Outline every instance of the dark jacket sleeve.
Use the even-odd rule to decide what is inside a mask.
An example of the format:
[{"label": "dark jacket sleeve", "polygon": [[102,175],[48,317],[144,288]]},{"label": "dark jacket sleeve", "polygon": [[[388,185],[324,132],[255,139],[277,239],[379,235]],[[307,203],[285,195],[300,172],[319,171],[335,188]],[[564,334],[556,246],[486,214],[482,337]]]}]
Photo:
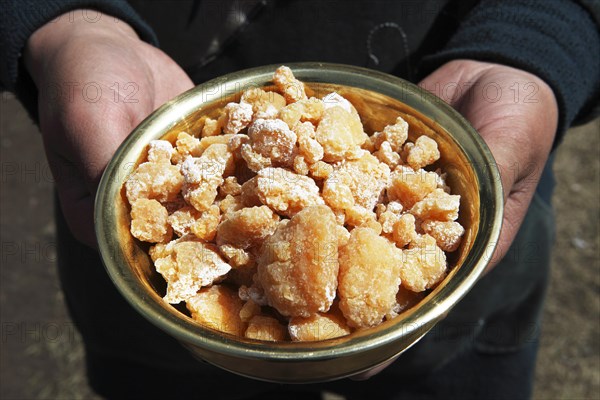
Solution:
[{"label": "dark jacket sleeve", "polygon": [[593,8],[568,0],[483,0],[471,11],[443,49],[423,60],[422,70],[429,72],[452,59],[465,58],[506,64],[533,73],[549,84],[557,98],[559,109],[558,143],[565,130],[577,120],[589,116],[597,105],[600,88],[600,37]]},{"label": "dark jacket sleeve", "polygon": [[[125,0],[4,0],[0,15],[0,89],[9,90],[14,89],[18,74],[18,63],[23,49],[30,35],[41,26],[64,13],[77,9],[88,9],[97,10],[120,19],[131,25],[142,39],[153,44],[157,43],[156,37],[151,29],[136,13]],[[97,18],[93,13],[89,13],[90,22]]]},{"label": "dark jacket sleeve", "polygon": [[[142,40],[157,45],[157,40],[153,31],[138,15],[125,0],[3,0],[0,10],[0,90],[14,91],[35,121],[37,114],[37,90],[22,64],[21,59],[22,52],[28,39],[33,32],[46,23],[63,14],[73,10],[84,9],[96,10],[123,20],[134,28]],[[99,16],[91,12],[85,15],[92,21]]]}]

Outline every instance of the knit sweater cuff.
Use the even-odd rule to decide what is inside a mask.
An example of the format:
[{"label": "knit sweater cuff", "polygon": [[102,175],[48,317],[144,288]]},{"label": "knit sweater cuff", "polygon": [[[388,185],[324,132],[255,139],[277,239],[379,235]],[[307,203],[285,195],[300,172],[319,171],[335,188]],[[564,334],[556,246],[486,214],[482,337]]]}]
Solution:
[{"label": "knit sweater cuff", "polygon": [[600,46],[600,34],[590,14],[575,2],[564,0],[483,0],[466,18],[456,33],[441,51],[423,60],[423,70],[430,71],[449,61],[456,59],[471,59],[498,63],[511,66],[530,72],[544,80],[552,89],[558,102],[559,112],[558,143],[561,136],[577,117],[581,116],[593,108],[600,92],[600,57],[597,50]]},{"label": "knit sweater cuff", "polygon": [[[42,2],[35,0],[10,0],[3,3],[0,18],[0,89],[4,89],[14,91],[20,74],[25,71],[19,66],[22,51],[32,33],[46,23],[63,14],[76,9],[89,9],[96,10],[123,20],[134,28],[142,40],[157,45],[158,41],[153,31],[137,14],[125,0],[47,0]],[[85,17],[95,21],[98,16],[91,12]]]}]

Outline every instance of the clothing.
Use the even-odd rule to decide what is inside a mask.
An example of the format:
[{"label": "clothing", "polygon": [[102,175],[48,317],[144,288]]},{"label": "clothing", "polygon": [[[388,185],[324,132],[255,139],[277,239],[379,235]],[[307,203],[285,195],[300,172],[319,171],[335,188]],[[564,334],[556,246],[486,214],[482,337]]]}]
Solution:
[{"label": "clothing", "polygon": [[[233,2],[177,1],[177,7],[165,7],[165,2],[131,2],[132,9],[122,1],[72,1],[22,2],[10,1],[0,20],[1,60],[0,81],[4,87],[15,90],[34,116],[35,91],[17,60],[27,37],[38,25],[74,7],[92,7],[123,19],[134,27],[143,40],[158,43],[150,26],[154,26],[165,51],[176,59],[197,83],[228,72],[257,65],[305,60],[330,61],[369,66],[416,81],[447,61],[459,57],[500,62],[527,70],[547,80],[559,100],[561,132],[594,104],[600,86],[598,53],[586,50],[600,47],[598,32],[587,10],[569,1],[425,1],[413,2],[383,1],[360,2],[330,1],[247,1],[230,13]],[[161,390],[181,390],[180,396],[194,392],[213,398],[232,398],[253,394],[263,398],[282,389],[298,392],[327,388],[354,398],[394,398],[410,392],[411,397],[435,398],[439,389],[443,398],[496,396],[527,397],[530,390],[541,306],[546,285],[553,226],[549,203],[553,183],[548,168],[520,232],[505,259],[475,286],[466,298],[426,337],[381,374],[362,384],[344,380],[322,385],[285,387],[236,377],[192,358],[177,342],[148,323],[128,305],[109,280],[96,253],[73,239],[58,211],[59,268],[69,307],[85,341],[91,382],[95,389],[111,398],[164,397]],[[571,79],[574,64],[579,79]],[[169,37],[170,27],[178,33]],[[13,17],[12,26],[3,22]]]},{"label": "clothing", "polygon": [[[592,109],[599,113],[600,95],[600,57],[595,49],[600,48],[600,38],[593,19],[599,20],[600,10],[593,0],[481,0],[373,1],[308,0],[304,1],[219,1],[177,0],[175,8],[166,0],[147,2],[132,0],[131,4],[158,28],[170,54],[178,61],[186,57],[172,48],[185,47],[186,41],[200,46],[188,48],[187,53],[198,53],[203,60],[211,50],[208,44],[216,37],[230,47],[192,77],[196,82],[249,66],[304,60],[334,61],[367,66],[417,80],[450,59],[465,58],[499,62],[529,71],[542,78],[552,87],[559,104],[559,126],[557,141],[574,120],[589,118]],[[15,91],[35,120],[37,115],[35,86],[19,61],[26,40],[36,28],[67,11],[79,8],[89,8],[113,15],[129,23],[145,41],[158,45],[155,33],[125,0],[7,0],[0,11],[0,88]],[[388,32],[382,46],[394,46],[388,54],[409,53],[410,57],[394,57],[388,65],[373,65],[371,56],[365,51],[367,36],[357,28],[356,22],[375,28],[378,23],[393,21],[391,25],[380,28],[379,33]],[[229,26],[225,21],[252,17],[259,22],[242,23],[243,33],[234,29],[222,35],[216,26]],[[312,39],[285,41],[287,32],[307,32]],[[349,15],[355,23],[350,29],[343,25]],[[360,56],[347,53],[359,47],[363,49]],[[212,40],[189,40],[194,35]],[[298,45],[280,46],[279,43],[293,43]],[[423,27],[431,27],[424,36]],[[193,66],[183,64],[187,72]],[[315,19],[324,21],[320,24],[314,24]],[[167,34],[177,29],[177,35]],[[401,30],[411,30],[410,35]]]}]

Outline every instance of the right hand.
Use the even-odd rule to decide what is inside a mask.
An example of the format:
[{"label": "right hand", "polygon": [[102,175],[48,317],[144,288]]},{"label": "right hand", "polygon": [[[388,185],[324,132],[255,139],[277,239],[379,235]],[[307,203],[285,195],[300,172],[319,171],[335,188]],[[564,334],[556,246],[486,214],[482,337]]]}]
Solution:
[{"label": "right hand", "polygon": [[[44,25],[33,33],[27,43],[24,54],[24,62],[38,89],[39,123],[49,164],[54,176],[62,210],[74,236],[91,247],[96,247],[93,219],[94,198],[101,175],[116,149],[127,136],[148,114],[173,97],[193,87],[192,81],[176,63],[160,50],[142,41],[128,24],[110,16],[93,11],[76,10]],[[85,15],[93,16],[94,23],[89,17],[86,21]]]}]

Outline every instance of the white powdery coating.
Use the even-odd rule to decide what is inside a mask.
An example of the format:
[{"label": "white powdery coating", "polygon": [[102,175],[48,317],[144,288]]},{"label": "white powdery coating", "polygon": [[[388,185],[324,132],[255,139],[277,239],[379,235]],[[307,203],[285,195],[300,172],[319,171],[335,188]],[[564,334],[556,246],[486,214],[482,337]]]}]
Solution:
[{"label": "white powdery coating", "polygon": [[191,156],[187,156],[181,166],[181,172],[186,183],[198,184],[215,180],[220,183],[227,162],[228,161],[221,157],[214,159],[203,157],[196,158]]},{"label": "white powdery coating", "polygon": [[246,127],[251,121],[253,116],[253,112],[252,105],[248,103],[244,102],[238,103],[228,103],[225,108],[225,109],[228,114],[228,119],[227,123],[224,128],[224,133],[229,134],[236,134]]},{"label": "white powdery coating", "polygon": [[402,212],[403,208],[402,204],[397,201],[390,201],[387,206],[387,211],[389,211],[395,214],[401,215],[399,214]]},{"label": "white powdery coating", "polygon": [[276,118],[279,113],[279,110],[271,104],[269,104],[265,110],[257,112],[255,115],[256,120],[257,119],[272,119]]},{"label": "white powdery coating", "polygon": [[409,125],[403,118],[399,116],[394,124],[386,126],[383,131],[383,136],[385,140],[389,142],[393,151],[398,152],[401,150],[401,146],[407,141],[408,135]]},{"label": "white powdery coating", "polygon": [[326,200],[328,205],[333,209],[343,210],[351,208],[354,204],[354,197],[351,189],[346,183],[342,183],[335,179],[335,176],[334,179],[327,179],[323,186],[323,196]]},{"label": "white powdery coating", "polygon": [[126,194],[129,201],[131,203],[140,198],[148,198],[155,199],[161,202],[173,200],[182,183],[182,177],[178,167],[174,166],[167,162],[144,162],[138,166],[127,180],[125,184],[126,188]]},{"label": "white powdery coating", "polygon": [[324,312],[328,312],[331,304],[332,304],[336,296],[337,285],[337,281],[336,280],[335,284],[329,285],[325,287],[325,294],[327,301],[328,306],[322,305],[319,309],[319,311]]},{"label": "white powdery coating", "polygon": [[241,145],[241,149],[240,153],[242,158],[246,161],[247,165],[252,171],[257,172],[264,168],[268,167],[272,165],[271,159],[262,155],[254,150],[250,144],[245,143]]},{"label": "white powdery coating", "polygon": [[385,163],[392,168],[396,167],[400,163],[401,159],[399,154],[392,149],[390,142],[387,141],[383,141],[380,146],[377,156],[379,160]]},{"label": "white powdery coating", "polygon": [[253,151],[260,154],[264,157],[270,158],[272,162],[290,165],[293,163],[293,155],[297,139],[296,133],[289,129],[288,125],[283,121],[279,119],[257,119],[249,126],[248,131]]},{"label": "white powdery coating", "polygon": [[361,157],[367,157],[371,170],[366,173],[362,167],[366,166],[358,162],[345,160],[338,164],[334,165],[334,172],[329,176],[328,180],[345,184],[350,187],[356,203],[368,210],[373,210],[380,199],[385,189],[389,185],[390,175],[389,167],[385,164],[381,163],[369,153],[365,152]]},{"label": "white powdery coating", "polygon": [[165,170],[161,170],[160,173],[156,174],[154,177],[153,182],[153,186],[156,187],[163,187],[169,183],[169,182],[172,178],[172,174],[166,169]]},{"label": "white powdery coating", "polygon": [[187,156],[184,161],[181,165],[181,172],[183,176],[186,183],[198,183],[202,181],[202,170],[197,163],[199,159],[191,156]]},{"label": "white powdery coating", "polygon": [[165,140],[153,140],[149,143],[148,156],[148,161],[153,162],[165,161],[170,161],[171,157],[175,150],[170,142]]},{"label": "white powdery coating", "polygon": [[285,122],[280,119],[265,119],[259,118],[254,121],[249,128],[248,132],[250,136],[260,131],[266,130],[267,131],[283,131],[281,132],[289,131],[289,127]]},{"label": "white powdery coating", "polygon": [[192,183],[196,183],[201,181],[201,173],[200,169],[196,164],[196,159],[191,156],[187,156],[182,164],[180,168],[181,172],[184,177],[185,182]]},{"label": "white powdery coating", "polygon": [[171,214],[168,218],[168,222],[171,226],[173,230],[177,235],[181,237],[189,233],[192,225],[196,222],[196,218],[194,214],[195,210],[193,207],[182,207],[176,211]]},{"label": "white powdery coating", "polygon": [[457,219],[460,205],[460,195],[451,195],[445,192],[441,189],[435,189],[433,192],[420,201],[414,204],[410,211],[410,213],[423,220],[434,219],[432,220],[447,221],[453,221]]},{"label": "white powdery coating", "polygon": [[[194,296],[202,287],[211,285],[216,280],[226,274],[231,270],[231,266],[222,259],[217,252],[200,244],[200,248],[201,256],[195,259],[195,263],[182,266],[176,261],[177,256],[172,255],[156,260],[155,265],[156,270],[162,275],[167,282],[167,291],[164,300],[172,304],[176,304],[186,300]],[[187,242],[182,242],[178,245],[185,244]]]},{"label": "white powdery coating", "polygon": [[[324,150],[321,144],[310,135],[314,136],[314,127],[312,131],[306,131],[298,130],[303,133],[299,134],[297,138],[300,152],[306,159],[306,160],[312,164],[322,159],[324,155]],[[308,121],[307,124],[311,124]]]},{"label": "white powdery coating", "polygon": [[156,149],[163,150],[169,152],[173,151],[173,147],[171,143],[169,141],[165,140],[151,140],[149,144],[151,151],[152,149]]},{"label": "white powdery coating", "polygon": [[311,178],[297,174],[282,168],[267,167],[261,170],[257,174],[258,178],[257,181],[258,193],[261,200],[275,211],[290,216],[304,208],[311,205],[321,205],[325,203],[319,194],[319,189],[315,182]]},{"label": "white powdery coating", "polygon": [[353,106],[349,101],[337,93],[333,92],[323,97],[324,108],[326,109],[337,106],[341,107],[349,113],[352,113]]},{"label": "white powdery coating", "polygon": [[288,331],[290,336],[294,341],[298,341],[300,339],[298,339],[300,331],[300,326],[298,325],[288,324]]}]

